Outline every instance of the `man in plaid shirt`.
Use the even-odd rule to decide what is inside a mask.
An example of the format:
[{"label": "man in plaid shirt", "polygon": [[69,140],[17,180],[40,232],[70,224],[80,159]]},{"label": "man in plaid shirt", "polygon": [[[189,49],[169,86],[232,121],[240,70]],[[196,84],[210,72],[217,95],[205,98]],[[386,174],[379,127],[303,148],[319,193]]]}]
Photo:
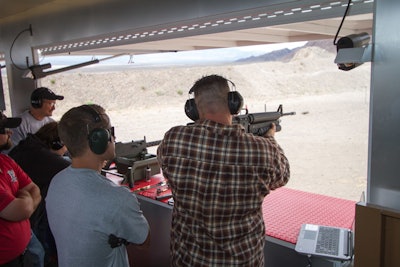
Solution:
[{"label": "man in plaid shirt", "polygon": [[270,191],[285,185],[289,179],[290,173],[288,160],[274,138],[276,128],[274,124],[264,137],[247,134],[240,124],[232,125],[232,115],[239,112],[244,101],[238,92],[229,90],[230,81],[218,75],[201,77],[188,92],[194,92],[194,99],[189,99],[185,107],[186,114],[196,122],[186,126],[177,126],[170,129],[165,135],[157,151],[159,161],[163,174],[169,181],[174,199],[171,236],[171,266],[264,266],[264,257],[265,227],[261,207],[264,198]]}]

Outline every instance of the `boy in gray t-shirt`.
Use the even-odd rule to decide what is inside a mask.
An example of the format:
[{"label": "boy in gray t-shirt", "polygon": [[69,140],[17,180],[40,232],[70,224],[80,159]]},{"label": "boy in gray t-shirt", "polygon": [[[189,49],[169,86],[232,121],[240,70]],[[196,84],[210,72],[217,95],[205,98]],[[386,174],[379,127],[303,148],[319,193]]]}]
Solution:
[{"label": "boy in gray t-shirt", "polygon": [[59,136],[68,149],[72,160],[71,166],[58,173],[51,182],[46,199],[46,206],[50,228],[55,238],[58,254],[58,262],[60,267],[73,266],[109,266],[128,267],[129,263],[125,244],[112,248],[109,242],[111,235],[124,239],[131,244],[148,244],[149,238],[149,225],[141,210],[136,196],[125,187],[118,186],[100,174],[104,162],[115,157],[115,136],[108,117],[103,108],[97,105],[84,105],[72,109],[63,115],[59,123]]}]

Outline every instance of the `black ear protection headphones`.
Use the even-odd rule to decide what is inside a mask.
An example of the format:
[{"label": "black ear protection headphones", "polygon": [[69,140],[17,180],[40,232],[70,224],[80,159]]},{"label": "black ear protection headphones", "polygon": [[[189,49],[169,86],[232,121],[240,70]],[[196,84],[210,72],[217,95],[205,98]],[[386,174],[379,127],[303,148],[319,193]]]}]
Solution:
[{"label": "black ear protection headphones", "polygon": [[[89,147],[93,153],[98,154],[102,154],[106,151],[108,144],[111,140],[111,134],[107,129],[101,128],[96,128],[90,131],[88,125],[88,137]],[[94,123],[98,123],[102,121],[100,114],[95,110],[95,109],[88,105],[84,105],[83,108],[86,112],[92,115]]]},{"label": "black ear protection headphones", "polygon": [[63,148],[64,145],[63,142],[62,143],[59,137],[58,137],[52,141],[50,145],[52,147],[50,148],[54,150],[58,150],[62,148]]},{"label": "black ear protection headphones", "polygon": [[43,99],[38,97],[38,96],[35,96],[31,97],[31,106],[36,109],[41,108],[43,103],[42,100]]},{"label": "black ear protection headphones", "polygon": [[[223,78],[231,84],[234,90],[229,92],[228,95],[228,106],[230,113],[230,114],[234,115],[239,113],[243,105],[243,98],[240,93],[235,90],[235,84],[231,81],[227,79]],[[199,119],[199,115],[194,98],[191,98],[186,101],[185,106],[185,113],[191,120],[195,121]],[[193,93],[194,89],[194,85],[189,91],[189,94]]]}]

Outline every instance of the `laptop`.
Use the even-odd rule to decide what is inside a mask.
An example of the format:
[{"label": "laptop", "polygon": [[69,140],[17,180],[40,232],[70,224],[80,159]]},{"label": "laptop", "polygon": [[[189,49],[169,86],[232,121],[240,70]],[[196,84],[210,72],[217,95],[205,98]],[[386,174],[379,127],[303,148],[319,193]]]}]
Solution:
[{"label": "laptop", "polygon": [[343,261],[348,261],[352,259],[353,253],[353,232],[349,229],[336,227],[308,224],[302,224],[295,249],[298,253],[303,254],[328,258]]}]

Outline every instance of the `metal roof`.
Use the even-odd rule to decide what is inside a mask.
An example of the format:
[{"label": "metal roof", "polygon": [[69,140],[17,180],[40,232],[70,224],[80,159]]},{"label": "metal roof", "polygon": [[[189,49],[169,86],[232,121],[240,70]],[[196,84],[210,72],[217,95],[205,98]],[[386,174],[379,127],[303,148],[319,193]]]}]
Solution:
[{"label": "metal roof", "polygon": [[[34,46],[42,55],[114,55],[123,53],[132,55],[137,54],[217,48],[313,40],[334,38],[339,26],[346,7],[349,1],[316,0],[312,1],[283,1],[276,0],[274,1],[265,1],[265,6],[258,8],[251,8],[238,11],[184,19],[177,17],[175,21],[165,24],[156,24],[126,29],[122,31],[108,30],[102,34],[90,36],[86,33],[76,34],[69,39],[56,40]],[[65,12],[78,13],[82,10],[87,10],[88,6],[109,4],[113,1],[101,0],[33,0],[3,0],[3,7],[8,7],[0,9],[0,25],[7,23],[15,23],[20,20],[27,21],[31,18],[38,18]],[[340,36],[361,32],[372,33],[373,19],[372,11],[373,7],[373,0],[353,0],[347,17],[340,32]],[[109,14],[118,22],[118,14]]]}]

